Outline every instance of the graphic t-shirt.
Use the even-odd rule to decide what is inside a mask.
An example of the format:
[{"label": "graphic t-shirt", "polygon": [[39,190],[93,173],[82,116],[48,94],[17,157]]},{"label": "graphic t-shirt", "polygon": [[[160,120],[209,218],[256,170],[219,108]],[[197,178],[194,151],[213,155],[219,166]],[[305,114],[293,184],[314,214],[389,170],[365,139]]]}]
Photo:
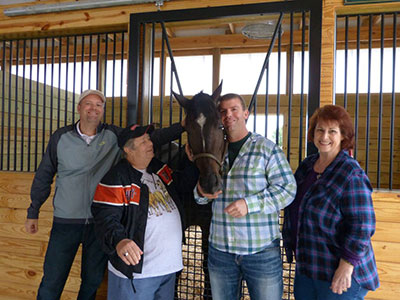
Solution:
[{"label": "graphic t-shirt", "polygon": [[[182,261],[182,236],[181,221],[178,209],[166,189],[160,178],[154,174],[150,174],[144,170],[140,170],[143,174],[141,181],[149,187],[149,205],[148,216],[145,234],[145,240],[142,258],[143,260],[143,266],[142,273],[133,273],[134,278],[145,278],[165,275],[179,271],[183,268]],[[120,277],[126,278],[122,273],[118,271],[109,262],[108,267],[111,272]]]}]

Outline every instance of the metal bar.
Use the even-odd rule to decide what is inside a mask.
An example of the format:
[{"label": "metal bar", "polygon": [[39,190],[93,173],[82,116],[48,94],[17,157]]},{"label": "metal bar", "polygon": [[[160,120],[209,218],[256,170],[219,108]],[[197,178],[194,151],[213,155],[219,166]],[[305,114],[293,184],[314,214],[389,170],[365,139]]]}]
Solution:
[{"label": "metal bar", "polygon": [[289,77],[288,75],[289,80],[288,85],[289,83],[288,94],[289,92],[288,99],[288,127],[287,148],[287,159],[290,164],[290,160],[291,138],[291,120],[292,114],[293,82],[293,59],[294,55],[293,40],[293,12],[291,12],[290,15],[290,42],[289,57],[290,55],[289,62]]},{"label": "metal bar", "polygon": [[125,38],[125,34],[126,33],[122,32],[121,47],[121,74],[120,95],[120,110],[119,125],[121,128],[123,124],[122,121],[123,113],[122,115],[123,109],[123,95],[124,77],[124,48]]},{"label": "metal bar", "polygon": [[[251,113],[253,108],[255,99],[257,94],[258,94],[258,90],[260,85],[268,62],[271,54],[274,47],[277,35],[280,30],[283,17],[283,13],[281,12],[279,17],[272,37],[270,43],[262,68],[258,79],[251,99],[248,107],[249,113]],[[279,82],[279,77],[278,80]]]},{"label": "metal bar", "polygon": [[[142,27],[142,33],[141,48],[142,46],[141,53],[142,53],[141,58],[141,65],[143,69],[145,65],[145,61],[146,37],[146,24],[143,24]],[[141,115],[140,122],[143,126],[144,125],[143,121],[144,121],[144,97],[145,84],[145,80],[142,80],[141,83],[142,83],[141,88],[142,91],[141,96],[140,103],[141,101]]]},{"label": "metal bar", "polygon": [[97,36],[97,56],[96,73],[96,89],[99,90],[100,86],[100,74],[101,70],[100,63],[100,44],[101,36],[99,33]]},{"label": "metal bar", "polygon": [[382,126],[383,104],[383,73],[384,51],[384,14],[381,14],[381,35],[380,58],[380,82],[379,105],[378,128],[378,150],[377,148],[378,153],[377,166],[377,183],[376,188],[380,188],[381,165],[381,155],[382,133]]},{"label": "metal bar", "polygon": [[12,65],[13,55],[12,57],[13,49],[13,43],[11,40],[9,43],[9,50],[10,48],[9,55],[9,67],[8,65],[9,71],[9,76],[8,99],[8,108],[7,129],[7,163],[6,170],[10,170],[10,138],[11,132],[10,134],[11,120],[11,100],[10,102],[11,96],[11,90],[12,84],[11,86],[12,76]]},{"label": "metal bar", "polygon": [[[30,61],[29,82],[29,106],[28,104],[29,116],[31,116],[32,116],[32,81],[33,69],[32,71],[33,65],[33,39],[30,39]],[[28,166],[28,171],[31,171],[31,145],[32,135],[31,131],[32,127],[32,117],[28,118],[28,154],[27,152],[28,158],[28,162],[27,160]]]},{"label": "metal bar", "polygon": [[40,40],[38,37],[37,42],[37,64],[36,85],[36,91],[37,95],[36,96],[36,104],[35,125],[35,137],[34,158],[35,156],[34,162],[35,172],[38,166],[38,136],[39,112],[39,91],[40,83],[39,85],[40,69]]},{"label": "metal bar", "polygon": [[360,78],[359,74],[360,68],[360,29],[361,25],[360,20],[360,16],[357,16],[357,36],[356,65],[356,86],[355,107],[355,116],[354,120],[355,136],[355,141],[354,158],[357,159],[357,153],[358,135],[358,126],[359,106],[359,84]]},{"label": "metal bar", "polygon": [[397,35],[397,11],[393,15],[393,59],[392,82],[392,91],[391,108],[391,112],[390,135],[390,153],[389,158],[390,156],[389,171],[389,189],[393,189],[393,166],[394,146],[394,133],[395,127],[394,129],[395,119],[396,97],[395,90],[396,86],[395,82],[396,82],[396,67]]},{"label": "metal bar", "polygon": [[305,50],[305,31],[306,25],[305,27],[306,21],[305,12],[302,12],[302,34],[301,55],[301,83],[300,104],[300,108],[299,129],[299,147],[298,149],[299,153],[298,164],[300,164],[303,159],[303,127],[304,105],[304,82]]},{"label": "metal bar", "polygon": [[80,86],[80,95],[83,91],[84,81],[83,82],[85,67],[84,69],[85,59],[85,52],[84,54],[85,46],[85,37],[86,36],[82,35],[81,42],[81,70],[80,79],[81,77]]},{"label": "metal bar", "polygon": [[[16,72],[15,79],[15,93],[14,97],[15,101],[14,106],[14,145],[13,166],[13,170],[15,171],[17,170],[16,166],[17,162],[17,142],[18,114],[18,88],[19,68],[19,43],[20,42],[16,41],[16,47],[15,62],[16,60],[15,67],[15,74]],[[11,111],[9,111],[9,117],[11,117]],[[9,100],[11,103],[11,96],[10,94]]]},{"label": "metal bar", "polygon": [[3,170],[4,152],[4,128],[5,106],[5,98],[6,78],[6,71],[5,73],[6,65],[6,40],[3,40],[2,47],[2,76],[2,101],[1,108],[2,106],[1,115],[1,148],[0,152],[1,152],[0,164],[1,170]]},{"label": "metal bar", "polygon": [[[162,28],[163,34],[165,37],[165,41],[170,59],[171,61],[171,69],[173,72],[174,73],[178,88],[180,94],[183,95],[183,93],[179,78],[175,62],[169,41],[164,22],[162,22],[160,23]],[[173,78],[171,76],[171,83]]]},{"label": "metal bar", "polygon": [[344,100],[343,98],[344,103],[343,104],[344,108],[347,108],[347,81],[348,63],[348,40],[349,18],[347,15],[345,18],[345,55],[344,77]]},{"label": "metal bar", "polygon": [[22,80],[22,95],[21,116],[22,114],[21,121],[21,141],[20,145],[21,149],[20,160],[20,171],[24,171],[24,138],[25,122],[24,118],[25,114],[25,96],[26,66],[26,41],[24,38],[23,43],[23,58],[22,65],[23,63]]},{"label": "metal bar", "polygon": [[269,136],[268,135],[268,125],[269,107],[269,62],[268,60],[265,71],[266,79],[266,84],[265,89],[266,87],[265,100],[265,137]]},{"label": "metal bar", "polygon": [[[309,28],[314,29],[309,31],[309,78],[308,101],[308,117],[311,117],[314,112],[320,105],[320,84],[321,80],[320,76],[321,66],[321,44],[322,12],[322,1],[314,1],[315,5],[311,7],[310,20],[310,24]],[[307,145],[307,155],[317,152],[317,149],[313,143],[309,142]],[[307,129],[308,127],[308,118],[307,120]]]},{"label": "metal bar", "polygon": [[46,85],[47,79],[47,54],[48,42],[46,37],[44,40],[44,73],[43,92],[43,99],[42,118],[42,156],[45,152],[45,149],[46,145],[45,141],[46,131],[46,97],[47,83]]},{"label": "metal bar", "polygon": [[[51,61],[51,73],[50,92],[50,122],[49,133],[52,134],[53,130],[53,117],[54,101],[53,96],[54,98],[54,74],[55,54],[55,39],[53,36],[52,41]],[[57,75],[60,76],[60,74]]]},{"label": "metal bar", "polygon": [[115,79],[116,69],[115,71],[116,65],[115,63],[116,59],[116,33],[114,33],[113,36],[114,39],[113,44],[113,53],[112,78],[112,90],[111,115],[111,123],[114,124],[114,117],[115,103],[114,105],[115,97]]},{"label": "metal bar", "polygon": [[59,47],[59,51],[58,56],[59,54],[58,75],[59,73],[58,80],[58,86],[57,103],[58,101],[57,110],[57,129],[60,128],[60,124],[61,108],[61,80],[62,62],[62,38],[60,38]]},{"label": "metal bar", "polygon": [[[159,117],[160,127],[162,127],[163,114],[162,111],[163,106],[164,88],[164,84],[165,84],[164,80],[165,76],[164,77],[165,69],[165,45],[166,33],[163,29],[162,34],[162,47],[160,61],[160,68],[161,66],[160,72],[160,76],[161,80],[160,85],[160,115]],[[171,74],[171,83],[173,80],[173,78]],[[171,72],[172,70],[172,60],[171,62]]]},{"label": "metal bar", "polygon": [[367,106],[366,127],[366,139],[365,144],[366,148],[365,171],[368,175],[369,165],[369,152],[370,130],[370,126],[371,104],[371,79],[372,57],[372,21],[373,23],[372,15],[370,15],[369,18],[369,31],[368,36],[369,34],[368,47],[368,73],[367,102]]},{"label": "metal bar", "polygon": [[65,109],[64,114],[65,118],[64,122],[64,126],[67,126],[68,124],[68,83],[69,59],[69,45],[70,41],[69,40],[69,36],[67,36],[66,49],[66,68],[65,75],[66,73],[65,82],[65,92],[64,107]]},{"label": "metal bar", "polygon": [[76,84],[76,69],[77,55],[76,50],[77,52],[77,37],[75,34],[74,38],[74,42],[73,53],[74,51],[73,58],[73,76],[72,99],[72,123],[75,123],[75,102]]},{"label": "metal bar", "polygon": [[163,1],[169,1],[167,0],[80,0],[79,2],[75,1],[71,2],[63,2],[51,4],[39,4],[27,6],[15,7],[4,9],[4,14],[9,17],[31,15],[49,13],[65,12],[69,11],[90,9],[99,8],[105,8],[117,6],[122,6],[139,4],[146,3],[156,3],[156,6],[163,5]]},{"label": "metal bar", "polygon": [[277,76],[278,80],[277,81],[277,85],[276,104],[276,133],[275,142],[278,146],[279,144],[279,126],[280,106],[280,85],[281,65],[281,27],[279,27],[278,46],[278,59]]},{"label": "metal bar", "polygon": [[[103,88],[104,96],[107,97],[107,75],[108,57],[108,36],[109,35],[105,34],[105,57],[104,68]],[[107,110],[107,106],[104,106],[104,114],[103,119],[105,123],[106,120]]]},{"label": "metal bar", "polygon": [[89,41],[89,59],[88,76],[88,89],[91,89],[91,79],[92,71],[91,73],[92,63],[92,54],[93,40],[93,36],[94,35],[90,34]]},{"label": "metal bar", "polygon": [[150,101],[149,106],[150,108],[149,123],[153,123],[153,117],[154,97],[153,93],[154,89],[154,70],[155,50],[155,30],[156,30],[154,21],[153,23],[152,21],[152,25],[151,42],[150,40],[151,45],[150,70]]},{"label": "metal bar", "polygon": [[139,85],[139,50],[140,32],[140,28],[141,24],[134,19],[131,15],[130,21],[130,25],[129,48],[128,67],[128,76],[130,83],[127,87],[127,96],[128,100],[127,109],[127,120],[128,124],[135,123],[137,122],[137,109],[138,105]]}]

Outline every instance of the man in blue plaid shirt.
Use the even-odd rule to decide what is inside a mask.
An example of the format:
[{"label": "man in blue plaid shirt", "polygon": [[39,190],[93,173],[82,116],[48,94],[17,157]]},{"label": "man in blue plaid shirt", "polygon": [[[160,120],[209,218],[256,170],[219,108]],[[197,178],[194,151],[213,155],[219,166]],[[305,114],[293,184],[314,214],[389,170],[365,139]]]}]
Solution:
[{"label": "man in blue plaid shirt", "polygon": [[291,169],[281,149],[271,141],[256,133],[249,132],[246,127],[246,121],[249,115],[245,102],[241,96],[236,94],[228,94],[220,98],[219,109],[229,142],[228,152],[222,168],[223,190],[213,194],[205,194],[198,184],[195,194],[196,201],[200,204],[205,204],[213,200],[212,208],[213,214],[210,231],[210,244],[208,262],[213,299],[220,300],[232,300],[240,298],[242,279],[246,280],[247,286],[252,300],[264,299],[273,300],[281,300],[283,291],[282,274],[282,264],[280,250],[279,212],[293,201],[296,191],[296,183]]}]

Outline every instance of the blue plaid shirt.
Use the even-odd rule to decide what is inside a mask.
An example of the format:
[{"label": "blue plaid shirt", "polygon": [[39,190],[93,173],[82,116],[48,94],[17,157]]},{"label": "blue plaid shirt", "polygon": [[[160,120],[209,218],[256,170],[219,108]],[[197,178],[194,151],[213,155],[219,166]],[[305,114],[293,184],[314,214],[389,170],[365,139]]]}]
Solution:
[{"label": "blue plaid shirt", "polygon": [[[280,238],[279,221],[279,211],[293,201],[296,190],[296,185],[293,173],[282,151],[277,145],[258,134],[252,133],[241,148],[230,170],[227,155],[222,168],[223,192],[218,198],[213,200],[212,209],[213,213],[210,230],[210,244],[218,250],[230,253],[245,255],[259,252],[266,248],[273,240]],[[223,212],[224,208],[233,202],[240,199],[245,199],[248,207],[248,214],[240,218],[234,218]],[[195,199],[200,204],[205,204],[210,201],[206,198],[200,198],[195,188]]]},{"label": "blue plaid shirt", "polygon": [[[324,172],[309,188],[302,199],[299,198],[297,246],[295,250],[296,258],[296,270],[312,278],[331,282],[341,257],[355,264],[353,277],[363,288],[374,290],[379,287],[379,281],[374,254],[371,242],[371,238],[375,231],[375,217],[371,195],[372,189],[368,177],[359,165],[357,161],[350,157],[345,151],[341,151]],[[298,186],[302,185],[312,170],[315,162],[320,154],[316,154],[308,157],[301,163],[295,174]],[[291,233],[293,226],[290,222],[290,206],[285,211],[285,219],[283,233],[286,253],[290,262],[294,243]]]}]

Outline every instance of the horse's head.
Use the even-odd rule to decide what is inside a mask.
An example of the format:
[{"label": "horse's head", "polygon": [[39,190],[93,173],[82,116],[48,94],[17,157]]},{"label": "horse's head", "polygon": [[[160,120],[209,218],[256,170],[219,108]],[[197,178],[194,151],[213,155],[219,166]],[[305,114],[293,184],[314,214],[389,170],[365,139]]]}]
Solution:
[{"label": "horse's head", "polygon": [[195,163],[200,172],[199,182],[204,192],[212,194],[221,189],[221,176],[220,171],[225,152],[225,144],[223,128],[217,106],[217,101],[220,95],[222,87],[222,82],[211,96],[202,92],[198,93],[190,100],[181,95],[174,93],[175,97],[181,106],[185,109],[186,115],[186,130],[188,134],[188,141],[193,153]]}]

